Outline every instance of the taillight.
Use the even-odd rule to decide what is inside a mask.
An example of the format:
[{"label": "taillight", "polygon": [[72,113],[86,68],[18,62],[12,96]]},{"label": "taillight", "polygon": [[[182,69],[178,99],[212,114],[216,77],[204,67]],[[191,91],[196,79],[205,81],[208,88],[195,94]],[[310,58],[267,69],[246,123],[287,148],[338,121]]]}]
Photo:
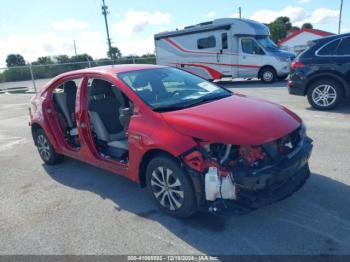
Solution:
[{"label": "taillight", "polygon": [[304,68],[305,66],[302,62],[298,61],[294,61],[291,65],[292,70],[293,69]]}]

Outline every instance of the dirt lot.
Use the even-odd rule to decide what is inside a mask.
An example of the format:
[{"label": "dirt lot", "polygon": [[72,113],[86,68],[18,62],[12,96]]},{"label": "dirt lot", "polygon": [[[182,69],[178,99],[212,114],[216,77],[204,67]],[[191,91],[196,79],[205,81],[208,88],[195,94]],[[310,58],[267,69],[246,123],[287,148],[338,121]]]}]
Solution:
[{"label": "dirt lot", "polygon": [[67,159],[63,164],[53,167],[44,166],[33,144],[28,125],[27,109],[30,95],[0,95],[0,245],[0,254],[213,254],[350,254],[350,102],[345,103],[338,110],[331,112],[321,112],[310,109],[305,98],[288,95],[284,82],[270,86],[264,85],[259,82],[235,82],[224,86],[241,93],[274,101],[284,105],[296,112],[304,119],[308,127],[308,133],[314,140],[314,150],[310,164],[313,174],[305,186],[291,197],[283,201],[247,214],[222,217],[202,213],[186,220],[179,220],[168,217],[159,212],[146,192],[128,180],[74,160]]}]

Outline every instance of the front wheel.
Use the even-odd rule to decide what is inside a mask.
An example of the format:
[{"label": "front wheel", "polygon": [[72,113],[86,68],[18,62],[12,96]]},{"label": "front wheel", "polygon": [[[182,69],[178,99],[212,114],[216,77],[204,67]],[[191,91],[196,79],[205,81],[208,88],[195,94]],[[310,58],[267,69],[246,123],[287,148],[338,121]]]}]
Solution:
[{"label": "front wheel", "polygon": [[266,67],[264,68],[263,68],[260,74],[261,78],[261,80],[265,83],[272,83],[276,81],[277,76],[275,70],[271,67]]},{"label": "front wheel", "polygon": [[43,129],[39,129],[36,133],[35,140],[36,138],[36,145],[41,158],[45,163],[46,164],[50,165],[54,165],[59,163],[63,161],[63,155],[58,154],[54,149]]},{"label": "front wheel", "polygon": [[153,159],[149,164],[146,171],[146,178],[147,186],[153,199],[161,210],[167,214],[176,217],[183,218],[191,216],[196,210],[196,198],[191,181],[188,176],[176,161],[169,157],[161,156]]},{"label": "front wheel", "polygon": [[310,89],[308,90],[307,97],[310,104],[313,108],[320,110],[330,110],[334,108],[340,103],[343,96],[342,90],[340,86],[337,82],[329,80],[321,80],[312,85]]}]

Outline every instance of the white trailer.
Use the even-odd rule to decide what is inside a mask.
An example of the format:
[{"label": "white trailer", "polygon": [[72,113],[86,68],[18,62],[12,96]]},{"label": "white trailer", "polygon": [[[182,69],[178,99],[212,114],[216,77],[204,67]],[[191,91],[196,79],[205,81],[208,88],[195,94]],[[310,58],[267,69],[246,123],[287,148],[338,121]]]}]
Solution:
[{"label": "white trailer", "polygon": [[209,80],[217,80],[224,77],[241,78],[258,78],[265,82],[271,83],[278,79],[285,79],[289,73],[291,61],[295,58],[295,55],[282,50],[270,39],[270,33],[267,26],[252,20],[244,19],[225,18],[186,27],[181,30],[160,33],[155,35],[155,41],[157,64],[177,67],[195,74]]}]

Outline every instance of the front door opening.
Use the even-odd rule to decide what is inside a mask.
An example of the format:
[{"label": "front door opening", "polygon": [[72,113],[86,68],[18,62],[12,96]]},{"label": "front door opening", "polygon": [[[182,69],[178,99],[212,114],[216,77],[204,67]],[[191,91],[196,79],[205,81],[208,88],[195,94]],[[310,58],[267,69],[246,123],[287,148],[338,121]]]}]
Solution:
[{"label": "front door opening", "polygon": [[92,135],[97,151],[103,158],[115,160],[127,164],[129,156],[127,132],[130,120],[133,110],[133,104],[120,90],[120,89],[109,82],[101,79],[90,79],[88,87],[88,104],[89,122]]}]

